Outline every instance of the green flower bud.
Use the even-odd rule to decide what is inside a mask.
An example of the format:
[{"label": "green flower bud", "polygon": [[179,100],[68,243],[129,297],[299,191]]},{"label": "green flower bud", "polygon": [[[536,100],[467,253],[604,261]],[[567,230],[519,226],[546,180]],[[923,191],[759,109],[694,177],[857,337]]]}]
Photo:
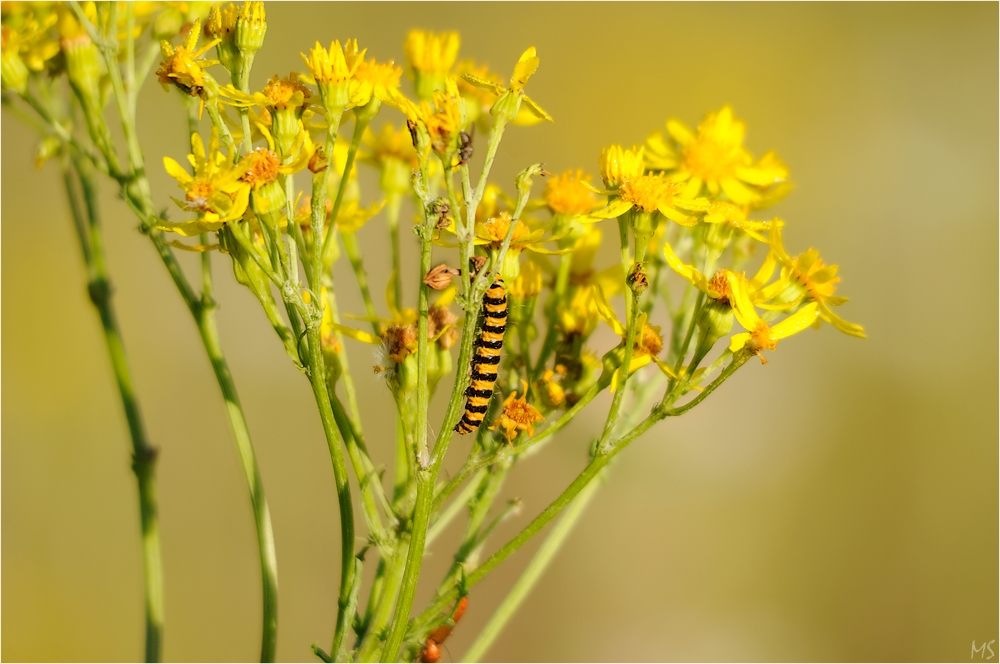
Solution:
[{"label": "green flower bud", "polygon": [[280,217],[286,205],[286,198],[284,189],[276,180],[264,184],[254,189],[251,195],[252,208],[259,218],[276,227],[280,221]]},{"label": "green flower bud", "polygon": [[266,15],[263,2],[255,1],[248,1],[243,4],[236,22],[235,41],[237,47],[243,55],[253,55],[262,47],[267,28]]},{"label": "green flower bud", "polygon": [[[4,89],[11,89],[18,93],[23,95],[27,89],[28,75],[28,69],[19,55],[16,48],[11,49],[6,49],[0,57],[0,74],[2,74],[2,84]],[[5,25],[4,30],[8,30]]]}]

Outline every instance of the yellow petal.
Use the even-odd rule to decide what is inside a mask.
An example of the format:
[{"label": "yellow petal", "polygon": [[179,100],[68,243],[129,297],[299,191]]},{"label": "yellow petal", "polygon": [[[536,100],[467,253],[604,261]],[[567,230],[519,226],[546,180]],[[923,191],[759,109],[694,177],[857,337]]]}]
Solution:
[{"label": "yellow petal", "polygon": [[597,220],[615,218],[619,217],[627,211],[632,208],[632,204],[619,198],[615,198],[605,207],[590,213],[587,217]]},{"label": "yellow petal", "polygon": [[708,281],[702,273],[693,266],[685,264],[677,257],[669,243],[665,242],[663,250],[667,263],[677,273],[701,291],[707,292],[708,288]]},{"label": "yellow petal", "polygon": [[822,319],[831,324],[838,330],[846,334],[860,338],[867,338],[862,326],[847,322],[839,317],[826,306],[822,306],[821,311],[821,315]]},{"label": "yellow petal", "polygon": [[377,345],[381,343],[381,338],[366,332],[339,324],[333,323],[331,325],[332,329],[336,330],[349,337],[362,342],[374,345]]},{"label": "yellow petal", "polygon": [[731,337],[731,341],[729,346],[729,350],[734,353],[742,349],[750,339],[750,334],[746,332],[742,333],[739,333]]},{"label": "yellow petal", "polygon": [[744,328],[748,331],[753,331],[761,319],[757,315],[749,296],[746,281],[730,271],[727,276],[730,292],[730,301],[732,305],[737,319]]},{"label": "yellow petal", "polygon": [[554,123],[554,120],[551,115],[539,106],[531,98],[526,95],[522,95],[522,103],[524,107],[539,119]]},{"label": "yellow petal", "polygon": [[668,132],[674,140],[682,146],[687,146],[695,141],[695,137],[691,130],[686,125],[680,121],[675,119],[669,119],[666,126]]},{"label": "yellow petal", "polygon": [[790,336],[811,326],[816,320],[819,314],[817,303],[814,302],[801,309],[796,313],[770,328],[770,335],[772,339],[776,341]]},{"label": "yellow petal", "polygon": [[192,176],[176,161],[169,157],[164,157],[163,161],[165,169],[170,176],[177,180],[179,185],[184,188],[193,181]]},{"label": "yellow petal", "polygon": [[510,83],[510,88],[514,90],[522,90],[527,82],[539,66],[539,59],[536,55],[536,51],[535,47],[529,47],[520,57],[518,62],[515,67]]},{"label": "yellow petal", "polygon": [[617,318],[606,297],[603,288],[596,286],[596,296],[595,303],[599,314],[618,336],[624,337],[626,333],[626,329]]}]

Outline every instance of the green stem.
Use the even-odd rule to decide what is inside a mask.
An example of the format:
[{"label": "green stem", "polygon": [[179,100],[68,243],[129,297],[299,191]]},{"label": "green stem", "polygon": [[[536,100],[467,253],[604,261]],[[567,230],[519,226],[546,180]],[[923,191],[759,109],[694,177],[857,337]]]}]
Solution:
[{"label": "green stem", "polygon": [[[668,410],[662,402],[637,426],[611,445],[605,446],[598,440],[597,452],[588,465],[560,496],[519,533],[473,571],[465,577],[465,590],[470,589],[544,527],[568,505],[600,472],[611,459],[656,423],[668,416],[678,416],[696,406],[724,382],[751,357],[752,353],[744,351],[734,357],[730,363],[710,385],[694,399],[680,408]],[[458,598],[458,588],[453,584],[450,588],[441,588],[429,606],[412,621],[411,637],[418,639],[444,608]]]},{"label": "green stem", "polygon": [[393,283],[393,303],[397,312],[402,310],[402,284],[400,252],[399,215],[402,198],[398,193],[388,196],[387,205],[387,221],[390,233],[391,252],[393,271],[392,275]]},{"label": "green stem", "polygon": [[[337,192],[331,212],[331,219],[335,222],[339,214],[340,209],[354,163],[357,151],[360,145],[363,134],[368,122],[356,122],[350,147],[347,155],[345,167],[339,183]],[[334,239],[332,233],[327,233],[323,248],[323,258],[324,264],[328,262],[332,256]],[[331,151],[327,157],[333,163],[333,155]]]},{"label": "green stem", "polygon": [[352,617],[348,612],[354,580],[354,526],[352,500],[344,457],[341,447],[344,443],[340,435],[332,405],[327,383],[326,368],[321,349],[320,320],[314,317],[307,325],[309,376],[332,462],[340,512],[341,532],[341,577],[337,617],[333,645],[330,651],[332,657],[336,657],[345,639]]},{"label": "green stem", "polygon": [[545,337],[536,363],[528,384],[533,384],[539,380],[545,369],[546,362],[555,347],[558,336],[558,329],[556,322],[560,307],[565,306],[564,300],[572,264],[572,256],[564,253],[560,258],[557,274],[553,290],[547,303],[545,311],[548,323]]},{"label": "green stem", "polygon": [[[263,605],[261,645],[261,661],[273,661],[275,653],[277,620],[277,572],[274,542],[269,513],[249,433],[232,377],[222,351],[215,319],[215,303],[211,299],[195,295],[174,256],[152,221],[153,204],[144,166],[143,155],[136,133],[134,119],[129,113],[128,99],[117,63],[115,49],[103,49],[103,53],[109,72],[125,136],[131,171],[134,175],[129,184],[121,182],[126,201],[139,218],[144,231],[148,233],[197,323],[202,340],[223,396],[250,492],[256,530],[261,569]],[[116,164],[109,162],[109,168],[114,173]]]},{"label": "green stem", "polygon": [[78,156],[74,164],[86,202],[87,223],[83,218],[69,172],[64,169],[64,181],[88,274],[88,290],[91,300],[98,311],[127,422],[133,449],[132,469],[136,476],[139,496],[145,612],[145,662],[157,662],[161,660],[164,616],[164,584],[156,498],[155,466],[157,451],[148,442],[129,366],[111,298],[112,288],[108,275],[100,216],[97,204],[97,188],[89,169]]},{"label": "green stem", "polygon": [[392,556],[389,563],[384,570],[383,583],[379,597],[372,597],[375,602],[371,620],[368,625],[357,654],[356,661],[363,662],[372,662],[377,660],[378,648],[383,642],[382,634],[392,615],[392,611],[403,579],[403,572],[405,565],[408,540],[405,535],[399,539],[397,550]]},{"label": "green stem", "polygon": [[247,483],[250,489],[251,501],[256,529],[260,561],[263,596],[263,626],[260,658],[262,662],[273,662],[275,657],[277,622],[277,566],[272,527],[260,474],[247,425],[231,374],[221,348],[215,316],[216,304],[207,299],[203,304],[198,324],[202,339],[223,396]]},{"label": "green stem", "polygon": [[620,377],[607,418],[601,438],[602,444],[606,444],[610,439],[610,434],[616,424],[625,392],[626,385],[630,374],[630,366],[634,351],[637,322],[639,314],[639,309],[638,305],[639,295],[633,291],[629,291],[626,296],[626,303],[630,304],[626,330],[625,345],[622,362],[619,372]]},{"label": "green stem", "polygon": [[375,334],[380,335],[379,325],[376,312],[369,288],[367,277],[364,267],[359,245],[357,239],[356,232],[342,232],[340,235],[347,255],[352,267],[361,293],[365,308]]},{"label": "green stem", "polygon": [[463,657],[462,662],[477,662],[485,655],[510,619],[530,592],[556,555],[564,542],[600,486],[599,482],[592,482],[585,487],[569,505],[560,520],[553,528],[527,567]]}]

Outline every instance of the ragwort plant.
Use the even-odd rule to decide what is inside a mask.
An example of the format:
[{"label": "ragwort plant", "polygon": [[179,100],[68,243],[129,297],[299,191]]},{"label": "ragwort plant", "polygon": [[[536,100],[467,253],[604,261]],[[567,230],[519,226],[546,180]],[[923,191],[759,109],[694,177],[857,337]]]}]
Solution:
[{"label": "ragwort plant", "polygon": [[[482,579],[551,521],[560,519],[464,658],[482,658],[578,519],[610,460],[658,422],[695,408],[749,360],[775,349],[780,340],[825,322],[850,336],[865,337],[862,329],[833,313],[846,299],[834,294],[840,277],[811,249],[794,257],[783,247],[781,218],[758,218],[788,192],[788,169],[772,151],[755,160],[744,146],[744,125],[728,106],[706,115],[695,130],[673,118],[638,147],[608,146],[598,158],[601,187],[582,168],[551,175],[539,164],[526,166],[508,191],[489,180],[495,157],[507,128],[554,119],[524,91],[540,61],[533,46],[524,51],[507,80],[470,61],[458,61],[459,35],[410,31],[404,47],[413,97],[401,91],[402,68],[374,58],[353,39],[307,50],[302,74],[274,75],[260,91],[249,88],[249,75],[268,28],[263,4],[200,3],[3,3],[3,103],[40,134],[38,161],[58,159],[87,274],[89,294],[99,313],[131,434],[141,513],[148,662],[160,659],[164,616],[153,450],[146,435],[114,311],[96,193],[100,177],[110,178],[148,236],[194,320],[221,390],[250,493],[257,534],[263,594],[261,661],[274,660],[277,630],[277,565],[270,518],[248,428],[218,336],[210,251],[228,255],[235,279],[254,295],[290,360],[310,383],[329,450],[339,503],[341,562],[337,615],[330,649],[312,646],[323,661],[434,660]],[[511,540],[486,552],[490,533],[520,509],[516,501],[495,508],[506,477],[518,461],[534,455],[605,390],[612,402],[585,466],[573,482]],[[165,157],[162,165],[180,188],[172,211],[156,207],[136,129],[137,96],[150,75],[182,102],[190,140],[187,164]],[[346,343],[372,343],[377,371],[397,406],[395,458],[371,459],[352,372],[343,349]],[[425,548],[465,509],[467,518],[460,546],[428,607],[412,612]],[[385,308],[370,293],[383,287],[366,272],[356,231],[376,218],[385,223],[393,270],[387,275]],[[608,221],[617,227],[621,262],[598,271],[594,264]],[[336,295],[359,287],[366,311],[345,324]],[[201,284],[189,282],[177,251],[200,253]],[[334,283],[332,265],[347,255],[356,285]],[[601,320],[622,340],[610,349],[591,340]],[[376,169],[379,192],[361,192],[357,168]],[[432,429],[427,412],[439,386],[446,414]],[[466,457],[460,470],[447,479],[439,472],[448,452]],[[419,272],[403,275],[400,254],[417,248]],[[377,566],[373,583],[362,590],[362,564]],[[413,224],[400,218],[407,199],[420,211]],[[752,276],[743,269],[761,252],[764,258]],[[471,440],[454,452],[450,443],[464,433]],[[363,524],[354,524],[354,501],[360,501]],[[544,176],[541,199],[531,194]]]}]

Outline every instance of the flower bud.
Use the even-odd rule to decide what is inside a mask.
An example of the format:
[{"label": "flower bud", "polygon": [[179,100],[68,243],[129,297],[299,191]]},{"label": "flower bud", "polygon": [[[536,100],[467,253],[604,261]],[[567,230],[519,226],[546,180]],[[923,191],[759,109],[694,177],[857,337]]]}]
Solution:
[{"label": "flower bud", "polygon": [[255,1],[247,1],[242,5],[239,15],[236,20],[235,43],[241,54],[251,56],[262,47],[267,28],[266,15],[263,2]]},{"label": "flower bud", "polygon": [[251,200],[253,210],[261,220],[268,223],[273,227],[277,227],[286,204],[286,197],[284,189],[276,180],[262,185],[251,192]]},{"label": "flower bud", "polygon": [[2,29],[2,56],[0,56],[0,73],[2,73],[2,84],[5,89],[11,89],[21,95],[26,91],[29,73],[27,67],[21,58],[18,49],[18,40],[15,33],[8,26],[4,25]]},{"label": "flower bud", "polygon": [[211,9],[205,28],[206,35],[212,38],[220,39],[216,49],[219,61],[230,74],[234,82],[238,82],[240,62],[240,52],[236,42],[236,25],[240,10],[232,2],[225,6],[216,6]]}]

